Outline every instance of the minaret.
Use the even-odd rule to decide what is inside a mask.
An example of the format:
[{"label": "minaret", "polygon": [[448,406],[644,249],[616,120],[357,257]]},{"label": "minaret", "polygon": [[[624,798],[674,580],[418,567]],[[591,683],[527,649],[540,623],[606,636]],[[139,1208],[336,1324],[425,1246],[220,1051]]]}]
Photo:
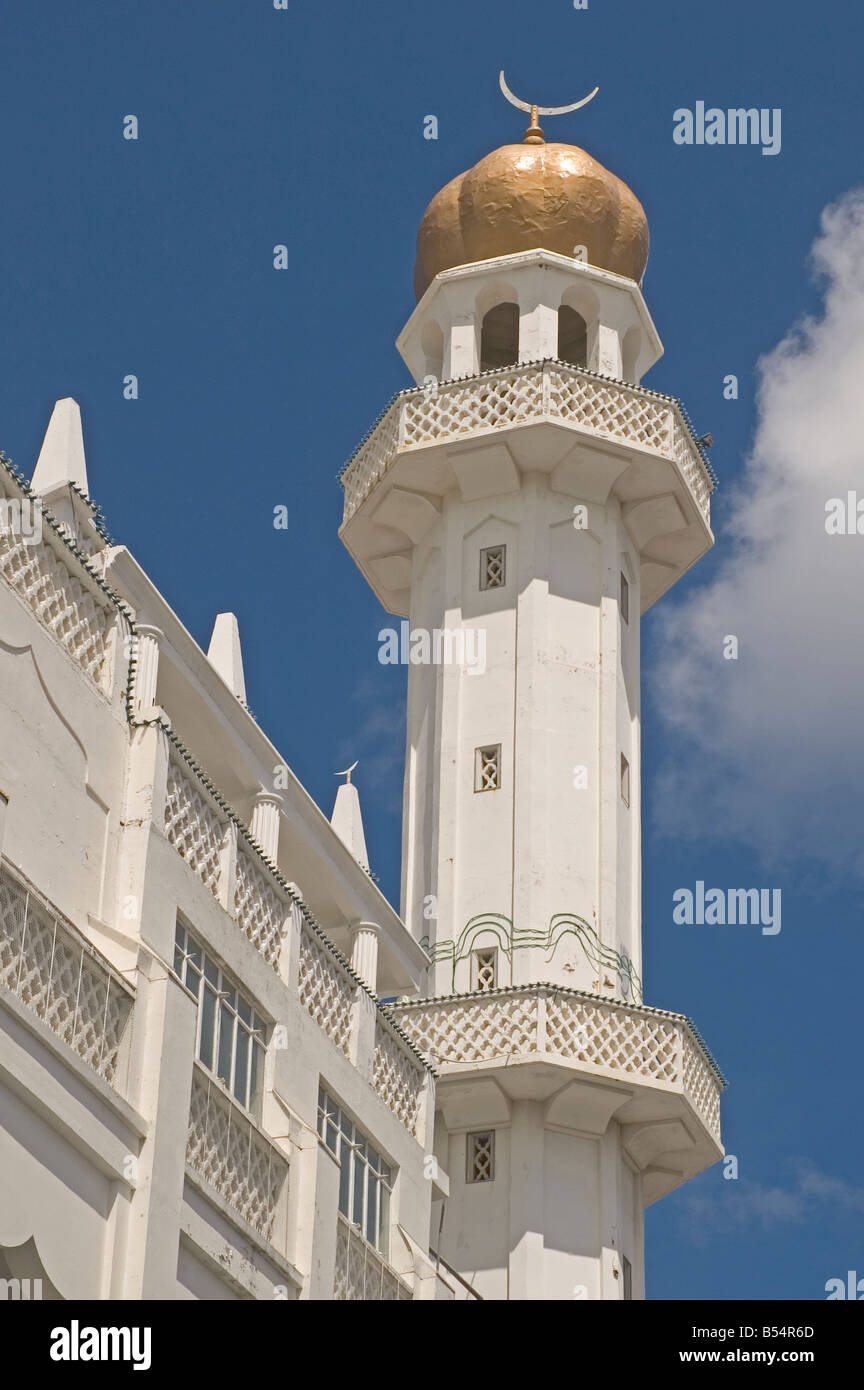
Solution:
[{"label": "minaret", "polygon": [[504,93],[532,115],[524,142],[497,149],[435,196],[420,224],[415,281],[419,302],[396,344],[418,385],[397,397],[345,469],[342,539],[385,608],[410,623],[402,894],[402,916],[433,958],[427,1000],[400,1004],[398,1016],[439,1070],[436,1153],[451,1178],[440,1255],[488,1298],[643,1297],[642,1208],[719,1157],[719,1073],[686,1019],[644,1007],[641,987],[640,616],[713,544],[709,506],[714,477],[678,403],[639,384],[663,350],[639,286],[649,251],[646,214],[628,187],[578,147],[545,143],[538,116],[556,113],[513,100],[501,76]]}]

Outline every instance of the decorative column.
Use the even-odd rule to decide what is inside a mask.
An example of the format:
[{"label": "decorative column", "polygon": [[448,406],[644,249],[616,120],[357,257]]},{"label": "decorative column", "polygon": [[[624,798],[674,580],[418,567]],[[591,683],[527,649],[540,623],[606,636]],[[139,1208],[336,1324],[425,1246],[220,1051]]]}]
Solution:
[{"label": "decorative column", "polygon": [[262,789],[256,796],[253,809],[250,829],[252,836],[268,859],[275,865],[277,863],[279,834],[280,815],[283,799],[279,795]]},{"label": "decorative column", "polygon": [[158,628],[146,625],[136,625],[136,635],[135,662],[136,666],[135,677],[134,702],[136,712],[152,709],[156,704],[159,651],[159,645],[164,635]]},{"label": "decorative column", "polygon": [[[351,1059],[358,1071],[371,1082],[375,1050],[377,1021],[375,1003],[366,991],[358,986],[355,990],[352,1008],[352,1024],[350,1050]],[[376,924],[368,922],[358,922],[351,925],[352,941],[351,966],[363,982],[374,992],[376,986],[379,928]]]},{"label": "decorative column", "polygon": [[380,929],[377,924],[363,921],[353,924],[351,929],[352,937],[352,946],[351,965],[354,970],[373,992],[376,990],[378,949]]}]

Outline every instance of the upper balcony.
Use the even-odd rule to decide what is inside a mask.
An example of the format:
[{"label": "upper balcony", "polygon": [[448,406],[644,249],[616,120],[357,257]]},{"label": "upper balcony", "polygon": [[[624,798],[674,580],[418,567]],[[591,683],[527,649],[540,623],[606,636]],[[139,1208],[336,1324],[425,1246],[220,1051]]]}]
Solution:
[{"label": "upper balcony", "polygon": [[[387,610],[408,616],[413,547],[439,519],[442,496],[453,488],[472,498],[516,490],[521,472],[546,472],[552,488],[585,503],[604,504],[613,490],[620,501],[623,519],[642,558],[642,605],[643,611],[713,544],[709,502],[717,480],[677,400],[555,360],[501,368],[468,378],[410,389],[397,394],[341,473],[344,496],[342,539]],[[478,441],[482,441],[483,465],[477,465]]]}]

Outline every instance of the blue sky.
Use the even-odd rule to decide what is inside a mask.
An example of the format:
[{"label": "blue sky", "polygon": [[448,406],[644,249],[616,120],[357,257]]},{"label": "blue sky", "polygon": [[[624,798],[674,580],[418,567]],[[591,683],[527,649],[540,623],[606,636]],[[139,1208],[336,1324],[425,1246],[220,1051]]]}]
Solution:
[{"label": "blue sky", "polygon": [[[0,308],[5,347],[0,383],[0,446],[29,473],[54,399],[73,394],[83,406],[90,486],[115,538],[129,545],[202,645],[220,609],[239,614],[250,705],[312,794],[330,812],[337,769],[356,758],[371,858],[386,892],[398,897],[404,671],[376,662],[381,612],[335,536],[341,512],[336,473],[393,392],[409,383],[392,341],[413,307],[411,282],[416,225],[435,190],[494,146],[522,138],[522,121],[496,90],[502,65],[515,91],[557,105],[601,87],[589,109],[556,122],[556,138],[581,144],[631,185],[647,210],[653,242],[643,289],[667,351],[645,384],[682,397],[698,429],[714,433],[716,548],[645,621],[644,923],[646,1000],[693,1016],[731,1081],[724,1108],[725,1146],[739,1158],[740,1179],[725,1182],[719,1166],[648,1211],[648,1291],[650,1298],[822,1298],[826,1280],[864,1266],[859,1010],[862,740],[854,705],[861,678],[860,537],[825,541],[820,499],[844,493],[861,479],[855,347],[864,337],[862,219],[853,213],[828,228],[821,281],[807,265],[824,209],[862,182],[860,76],[864,13],[845,4],[596,0],[579,12],[566,0],[300,5],[276,12],[271,0],[8,2],[0,15],[4,75]],[[700,879],[711,885],[782,888],[783,931],[674,926],[671,893]],[[782,152],[674,144],[672,112],[697,103],[782,109]],[[763,404],[757,413],[758,364],[806,314],[816,323],[762,370]],[[716,661],[720,630],[743,636],[739,662]],[[273,244],[288,245],[289,270],[273,271]],[[138,142],[121,138],[126,113],[140,118]],[[288,532],[272,529],[273,506],[288,506]],[[123,400],[125,374],[139,376],[140,399]],[[723,400],[725,374],[739,376],[740,399]],[[424,115],[438,116],[439,140],[423,140]]]}]

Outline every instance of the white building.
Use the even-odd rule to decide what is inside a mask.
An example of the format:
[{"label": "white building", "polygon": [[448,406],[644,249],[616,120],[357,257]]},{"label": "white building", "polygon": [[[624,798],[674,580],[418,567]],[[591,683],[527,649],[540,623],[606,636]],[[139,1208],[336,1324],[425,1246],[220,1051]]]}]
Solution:
[{"label": "white building", "polygon": [[[526,144],[503,147],[441,192],[426,212],[418,244],[418,305],[398,343],[419,387],[397,396],[345,470],[342,538],[387,611],[441,638],[440,661],[409,666],[401,920],[369,877],[356,788],[341,786],[331,824],[312,802],[247,709],[236,620],[218,614],[206,656],[125,547],[111,545],[88,494],[80,416],[73,400],[57,402],[30,486],[4,461],[0,470],[0,1275],[9,1293],[64,1298],[642,1298],[642,1208],[718,1158],[720,1075],[686,1018],[647,1008],[641,1000],[639,617],[710,545],[710,473],[677,403],[638,385],[662,350],[639,287],[648,235],[636,198],[581,150],[541,143],[534,120]],[[467,636],[484,645],[483,669],[457,658]]]}]

